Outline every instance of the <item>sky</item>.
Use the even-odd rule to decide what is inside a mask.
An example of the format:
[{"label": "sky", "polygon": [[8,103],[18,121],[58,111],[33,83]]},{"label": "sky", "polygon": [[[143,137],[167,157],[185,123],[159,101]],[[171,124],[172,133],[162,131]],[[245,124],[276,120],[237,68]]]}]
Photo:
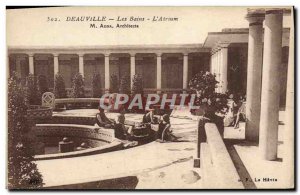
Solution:
[{"label": "sky", "polygon": [[[39,8],[29,9],[7,10],[7,46],[82,46],[105,45],[130,45],[153,44],[184,44],[203,43],[209,32],[218,32],[225,28],[247,28],[249,24],[245,17],[247,11],[247,7],[62,7],[58,8]],[[73,17],[84,16],[104,16],[115,19],[114,21],[100,22],[70,22],[66,21],[67,17]],[[101,24],[110,24],[115,27],[117,23],[122,24],[138,24],[140,28],[114,28],[110,29],[104,28],[90,28],[90,23]],[[178,22],[151,22],[152,18],[156,16],[178,18]],[[145,21],[135,22],[128,21],[116,22],[118,16],[125,18],[136,17],[145,18]],[[61,21],[47,21],[49,18],[55,18]]]}]

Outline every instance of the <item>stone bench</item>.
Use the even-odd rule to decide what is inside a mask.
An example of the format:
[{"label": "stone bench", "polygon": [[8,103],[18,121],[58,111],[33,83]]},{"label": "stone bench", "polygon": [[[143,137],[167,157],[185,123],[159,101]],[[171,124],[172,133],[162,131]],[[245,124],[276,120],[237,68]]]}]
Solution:
[{"label": "stone bench", "polygon": [[[213,169],[211,170],[214,174],[214,176],[207,176],[210,177],[214,177],[214,188],[227,189],[241,189],[245,188],[240,180],[239,182],[240,178],[231,158],[222,138],[218,130],[217,126],[213,123],[205,123],[205,130],[207,138],[207,143],[202,150],[202,154],[200,158],[205,158],[200,160],[203,162],[206,169]],[[208,149],[210,155],[207,155]],[[211,158],[211,160],[207,159],[206,158]],[[204,178],[205,181],[208,178]],[[208,163],[211,162],[211,164]]]}]

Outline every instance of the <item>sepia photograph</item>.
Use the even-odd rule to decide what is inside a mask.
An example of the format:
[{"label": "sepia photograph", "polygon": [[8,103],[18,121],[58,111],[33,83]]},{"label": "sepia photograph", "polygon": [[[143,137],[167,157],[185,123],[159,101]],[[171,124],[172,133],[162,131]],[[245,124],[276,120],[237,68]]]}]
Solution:
[{"label": "sepia photograph", "polygon": [[247,6],[234,7],[192,6],[121,7],[115,6],[16,7],[6,6],[6,85],[7,92],[6,169],[6,188],[10,190],[212,190],[220,189],[243,190],[265,189],[295,190],[295,136],[294,87],[295,63],[294,6]]}]

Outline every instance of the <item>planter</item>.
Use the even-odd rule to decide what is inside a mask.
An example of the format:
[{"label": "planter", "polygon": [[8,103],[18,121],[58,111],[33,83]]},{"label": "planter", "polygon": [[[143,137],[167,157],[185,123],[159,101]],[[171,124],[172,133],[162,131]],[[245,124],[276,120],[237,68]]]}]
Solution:
[{"label": "planter", "polygon": [[52,108],[50,107],[35,105],[30,105],[29,109],[27,111],[27,118],[30,119],[44,119],[52,117]]}]

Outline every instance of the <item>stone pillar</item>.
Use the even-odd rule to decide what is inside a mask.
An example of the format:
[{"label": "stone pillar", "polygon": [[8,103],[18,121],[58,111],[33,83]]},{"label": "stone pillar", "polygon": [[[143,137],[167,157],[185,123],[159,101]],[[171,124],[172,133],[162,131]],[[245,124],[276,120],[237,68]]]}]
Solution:
[{"label": "stone pillar", "polygon": [[262,58],[262,52],[263,44],[262,40],[263,28],[264,13],[249,12],[246,17],[249,22],[249,29],[248,52],[247,78],[246,111],[246,129],[245,136],[247,140],[256,142],[257,143],[259,139],[259,127],[260,121],[261,99],[261,92]]},{"label": "stone pillar", "polygon": [[294,184],[294,137],[295,133],[294,112],[294,68],[294,43],[295,45],[294,38],[294,27],[293,10],[292,8],[291,19],[291,23],[289,41],[289,53],[288,66],[287,79],[286,102],[285,116],[284,149],[285,147],[284,153],[283,160],[285,168],[286,166],[287,180],[287,186],[293,186]]},{"label": "stone pillar", "polygon": [[54,60],[54,78],[55,76],[59,71],[59,58],[58,60],[59,55],[57,54],[53,54]]},{"label": "stone pillar", "polygon": [[109,54],[105,54],[105,91],[109,91],[110,85],[110,77],[109,62]]},{"label": "stone pillar", "polygon": [[79,58],[79,73],[82,74],[83,78],[84,76],[84,54],[78,54]]},{"label": "stone pillar", "polygon": [[226,93],[228,84],[227,78],[228,70],[228,45],[230,44],[224,43],[222,45],[221,43],[221,48],[220,53],[221,57],[220,72],[220,76],[221,88],[220,93]]},{"label": "stone pillar", "polygon": [[10,55],[7,51],[6,64],[6,68],[7,78],[10,78],[11,77],[10,66],[9,62],[10,60],[9,61],[10,57]]},{"label": "stone pillar", "polygon": [[28,54],[29,62],[29,72],[30,74],[34,74],[34,55],[32,54]]},{"label": "stone pillar", "polygon": [[219,93],[220,85],[221,85],[219,77],[219,70],[220,56],[219,48],[217,48],[216,52],[215,56],[216,54],[216,58],[215,69],[216,79],[219,83],[218,82],[217,87],[215,91],[218,93]]},{"label": "stone pillar", "polygon": [[266,160],[274,160],[277,158],[278,130],[279,106],[280,88],[279,71],[279,67],[282,62],[281,58],[282,52],[282,33],[283,11],[279,9],[269,9],[271,10],[266,10],[265,21],[264,45],[263,60],[263,71],[262,84],[261,107],[260,130],[259,143],[259,147],[261,154],[262,158]]},{"label": "stone pillar", "polygon": [[131,84],[131,88],[132,88],[133,82],[133,78],[135,74],[136,71],[134,70],[136,69],[135,64],[135,54],[131,54],[130,61],[130,76],[131,82],[130,80]]},{"label": "stone pillar", "polygon": [[185,53],[183,56],[183,89],[187,89],[188,87],[188,53]]},{"label": "stone pillar", "polygon": [[211,54],[210,65],[210,73],[213,73],[213,66],[214,56],[212,51],[211,50]]},{"label": "stone pillar", "polygon": [[222,86],[221,75],[221,62],[222,64],[221,57],[222,57],[221,54],[221,48],[219,48],[218,51],[218,62],[217,66],[218,80],[219,82],[218,93],[222,92],[221,91]]},{"label": "stone pillar", "polygon": [[163,54],[159,53],[157,55],[157,86],[156,88],[158,89],[158,93],[161,93],[161,83],[162,77],[161,79],[162,73],[162,66],[161,61],[162,63],[161,55]]}]

